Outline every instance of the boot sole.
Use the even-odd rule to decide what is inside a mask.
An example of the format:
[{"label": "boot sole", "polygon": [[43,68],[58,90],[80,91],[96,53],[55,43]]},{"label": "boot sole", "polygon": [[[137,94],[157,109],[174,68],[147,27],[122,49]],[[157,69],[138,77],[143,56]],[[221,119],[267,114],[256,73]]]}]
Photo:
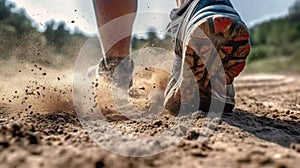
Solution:
[{"label": "boot sole", "polygon": [[[196,28],[188,35],[189,37],[185,60],[191,69],[196,79],[201,95],[210,95],[201,99],[217,99],[221,102],[225,102],[225,106],[224,110],[231,111],[234,107],[234,101],[230,102],[226,101],[226,97],[220,98],[220,95],[216,96],[216,94],[226,91],[223,86],[232,84],[235,77],[237,77],[244,68],[246,64],[247,57],[250,51],[249,32],[245,24],[237,17],[233,17],[221,15],[215,15],[203,19],[199,22],[195,24]],[[200,102],[200,107],[206,111],[209,111],[208,103],[202,100],[203,103]]]},{"label": "boot sole", "polygon": [[[199,109],[205,111],[209,111],[210,105],[213,98],[217,102],[225,104],[223,111],[232,111],[235,105],[233,97],[231,102],[225,97],[217,93],[224,93],[224,86],[232,84],[234,80],[244,68],[246,63],[246,59],[250,51],[249,31],[247,27],[238,16],[232,15],[225,15],[217,14],[200,19],[190,27],[186,34],[187,40],[184,40],[184,46],[188,47],[184,50],[185,54],[184,58],[185,62],[191,70],[198,85],[200,96],[200,104]],[[180,98],[177,96],[170,96],[172,100],[167,100],[165,104],[170,111],[178,111],[180,107],[180,100],[174,100]],[[170,87],[169,91],[176,89]]]}]

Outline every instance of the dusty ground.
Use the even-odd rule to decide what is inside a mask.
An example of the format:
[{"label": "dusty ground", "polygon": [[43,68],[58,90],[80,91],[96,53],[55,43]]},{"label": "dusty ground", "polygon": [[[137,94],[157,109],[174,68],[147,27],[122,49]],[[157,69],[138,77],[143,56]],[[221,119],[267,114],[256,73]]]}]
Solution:
[{"label": "dusty ground", "polygon": [[[70,82],[72,77],[66,76],[71,72],[59,70],[52,70],[32,64],[22,64],[18,67],[11,67],[7,64],[1,63],[0,114],[0,168],[26,167],[30,168],[39,167],[93,167],[97,168],[108,167],[232,167],[272,167],[276,168],[299,167],[300,157],[300,80],[298,75],[264,75],[242,76],[235,82],[237,93],[237,106],[233,113],[224,113],[216,130],[208,139],[202,142],[198,141],[199,130],[205,119],[203,115],[194,115],[195,121],[192,128],[184,131],[183,139],[173,147],[160,154],[142,158],[121,156],[110,152],[97,145],[89,136],[87,131],[83,129],[73,109]],[[172,116],[165,115],[148,123],[130,121],[114,122],[110,124],[116,128],[131,127],[138,136],[152,136],[172,123]]]}]

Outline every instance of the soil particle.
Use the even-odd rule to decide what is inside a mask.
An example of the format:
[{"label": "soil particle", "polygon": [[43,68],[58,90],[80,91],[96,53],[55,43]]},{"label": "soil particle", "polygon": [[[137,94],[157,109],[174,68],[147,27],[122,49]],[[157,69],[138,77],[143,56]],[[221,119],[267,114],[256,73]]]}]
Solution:
[{"label": "soil particle", "polygon": [[[236,107],[234,111],[223,113],[222,117],[214,122],[206,124],[206,114],[200,111],[194,113],[188,117],[176,118],[170,115],[160,115],[153,119],[145,122],[136,120],[124,120],[123,116],[112,116],[109,125],[123,134],[134,137],[154,137],[167,129],[177,128],[179,132],[172,132],[173,136],[181,135],[178,143],[174,143],[172,147],[158,154],[145,157],[131,157],[118,155],[97,144],[80,120],[74,111],[70,87],[71,81],[62,86],[65,79],[61,74],[51,74],[43,67],[41,72],[36,74],[35,79],[30,79],[28,86],[12,89],[11,93],[3,92],[1,87],[0,116],[0,167],[10,168],[19,167],[45,167],[49,168],[66,167],[108,168],[113,167],[173,167],[177,168],[184,167],[190,168],[195,167],[229,167],[238,168],[247,167],[296,168],[300,162],[300,108],[295,105],[299,104],[300,77],[291,75],[270,77],[260,76],[244,76],[235,81],[236,91]],[[137,98],[141,98],[148,88],[154,89],[152,85],[142,85],[135,88],[145,88],[136,90]],[[102,133],[101,122],[95,121],[95,125],[91,125],[91,130],[99,132],[100,138],[108,135]],[[117,144],[111,143],[119,137],[113,135],[106,139],[113,147],[124,146],[125,140]],[[147,151],[154,151],[158,145],[163,146],[169,144],[167,140],[154,145]],[[212,131],[204,141],[200,141],[199,137]],[[158,89],[160,82],[150,81]],[[192,119],[193,123],[189,127],[185,123]],[[26,70],[22,68],[22,73],[18,73],[19,67],[16,74],[23,74]],[[88,116],[87,119],[93,119],[93,116]],[[39,69],[37,64],[34,71]],[[31,67],[27,70],[31,73]],[[42,75],[42,71],[48,74]],[[146,144],[135,144],[141,146]],[[181,123],[176,126],[176,122]]]}]

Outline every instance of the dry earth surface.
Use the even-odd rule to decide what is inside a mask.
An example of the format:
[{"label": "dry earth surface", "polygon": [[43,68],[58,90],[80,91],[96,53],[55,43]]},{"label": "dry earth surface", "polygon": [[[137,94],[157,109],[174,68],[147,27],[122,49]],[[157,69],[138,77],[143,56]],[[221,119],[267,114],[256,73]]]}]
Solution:
[{"label": "dry earth surface", "polygon": [[[193,115],[195,120],[192,127],[184,131],[184,135],[180,142],[169,149],[159,154],[147,157],[128,157],[115,154],[97,145],[82,126],[73,109],[71,80],[72,82],[72,71],[60,70],[54,70],[30,63],[25,63],[15,66],[8,62],[1,62],[0,67],[1,74],[0,103],[0,167],[6,168],[63,167],[93,168],[112,167],[116,168],[137,167],[251,167],[299,168],[300,158],[300,81],[299,76],[295,74],[273,75],[260,74],[240,76],[235,82],[237,93],[236,97],[237,105],[233,112],[223,114],[220,123],[213,134],[207,139],[201,142],[196,139],[201,134],[199,130],[205,120],[205,116],[200,113]],[[131,128],[132,132],[123,130],[125,134],[134,132],[139,136],[152,136],[158,133],[162,128],[167,128],[172,121],[172,116],[165,114],[149,122],[124,121],[110,122],[111,126],[122,131],[122,127]]]}]

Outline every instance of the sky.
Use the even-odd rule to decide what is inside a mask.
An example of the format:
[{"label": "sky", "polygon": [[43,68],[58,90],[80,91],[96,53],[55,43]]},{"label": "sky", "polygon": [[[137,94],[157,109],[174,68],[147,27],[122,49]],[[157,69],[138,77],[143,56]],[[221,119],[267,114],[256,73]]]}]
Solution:
[{"label": "sky", "polygon": [[[65,21],[68,27],[72,29],[76,27],[88,34],[94,34],[97,30],[95,18],[93,9],[92,0],[88,1],[89,0],[9,0],[10,2],[14,2],[17,6],[17,8],[25,8],[28,16],[34,21],[34,25],[42,31],[46,22],[51,20],[60,21]],[[288,8],[296,1],[294,0],[233,0],[231,1],[242,17],[247,25],[251,26],[259,22],[272,18],[284,15],[288,13]],[[175,0],[138,0],[138,13],[134,27],[134,33],[139,34],[147,31],[149,27],[154,27],[159,31],[163,31],[169,21],[168,16],[170,10],[176,6]]]}]

